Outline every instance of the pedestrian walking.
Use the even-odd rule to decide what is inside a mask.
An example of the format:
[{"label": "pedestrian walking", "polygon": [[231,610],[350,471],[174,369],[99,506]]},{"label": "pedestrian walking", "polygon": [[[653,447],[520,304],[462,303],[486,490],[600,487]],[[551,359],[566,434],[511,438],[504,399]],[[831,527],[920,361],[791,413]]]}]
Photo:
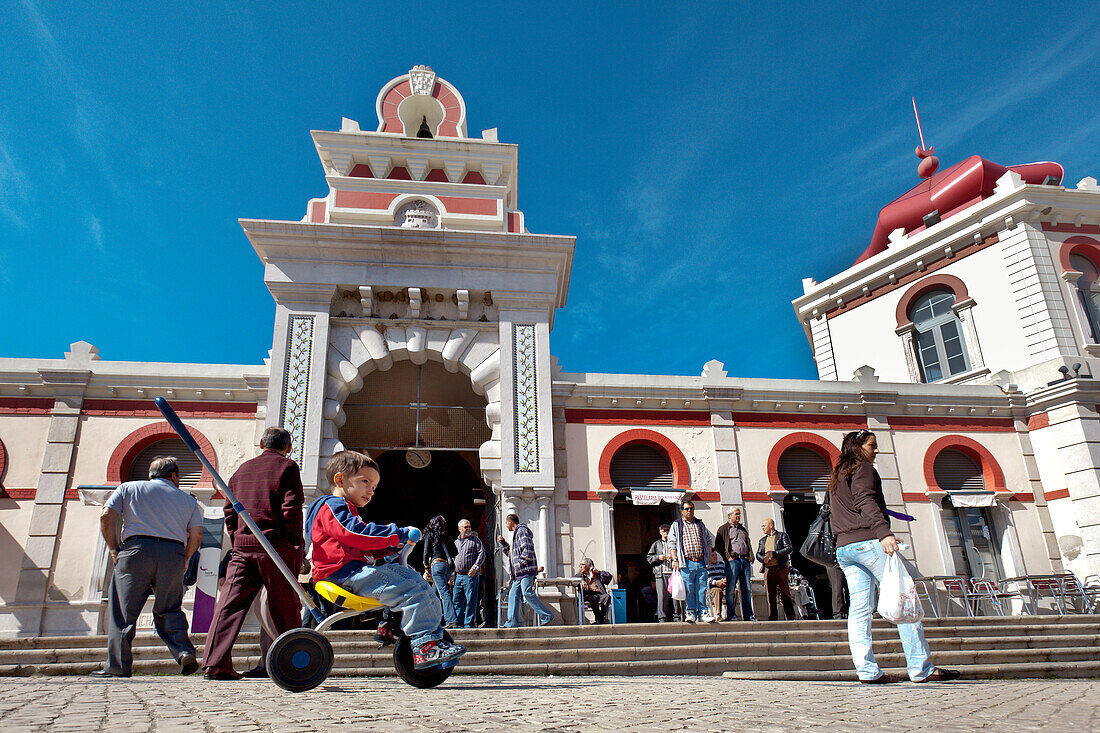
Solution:
[{"label": "pedestrian walking", "polygon": [[515,628],[523,625],[520,607],[523,601],[532,608],[541,626],[553,620],[554,615],[539,599],[534,588],[534,576],[544,569],[537,564],[532,530],[525,524],[520,524],[517,514],[509,514],[505,519],[505,527],[513,534],[511,544],[502,535],[497,539],[508,560],[508,568],[512,579],[508,592],[508,617],[504,628]]},{"label": "pedestrian walking", "polygon": [[[841,453],[831,472],[829,483],[832,528],[837,540],[837,561],[847,580],[850,597],[850,604],[847,627],[851,654],[860,681],[867,684],[884,684],[898,682],[899,678],[882,671],[874,659],[871,640],[874,589],[882,579],[888,556],[898,551],[898,543],[891,530],[880,478],[873,465],[878,451],[877,438],[871,431],[864,429],[846,434],[843,439]],[[906,661],[909,678],[915,682],[946,681],[959,678],[959,672],[934,666],[930,660],[930,652],[921,622],[897,625]]]},{"label": "pedestrian walking", "polygon": [[150,594],[154,595],[153,617],[155,631],[165,643],[185,676],[198,670],[196,651],[188,636],[188,621],[182,610],[183,578],[187,563],[200,546],[203,532],[201,509],[194,498],[180,489],[179,468],[175,457],[158,457],[151,463],[148,481],[123,482],[109,497],[100,516],[101,533],[115,565],[109,590],[107,624],[108,658],[104,667],[91,673],[94,678],[130,677],[132,673],[132,645],[138,618]]},{"label": "pedestrian walking", "polygon": [[[267,678],[266,656],[273,639],[261,625],[260,654],[256,666],[241,675],[233,669],[232,649],[247,615],[261,589],[267,590],[267,610],[277,635],[301,626],[301,603],[297,594],[249,528],[240,519],[235,505],[227,501],[224,509],[225,523],[232,545],[225,581],[214,611],[203,660],[204,679],[226,681],[244,677]],[[261,454],[243,463],[229,481],[230,490],[289,568],[296,572],[302,565],[304,490],[298,465],[288,457],[292,447],[292,435],[281,427],[268,427],[261,436]]]}]

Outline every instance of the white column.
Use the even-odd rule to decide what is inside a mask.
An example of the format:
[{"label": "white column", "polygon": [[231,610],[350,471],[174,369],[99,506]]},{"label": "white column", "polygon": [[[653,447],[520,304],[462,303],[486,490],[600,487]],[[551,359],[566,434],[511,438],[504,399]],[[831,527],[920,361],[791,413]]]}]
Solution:
[{"label": "white column", "polygon": [[897,328],[895,331],[901,339],[904,353],[909,374],[912,382],[921,384],[922,380],[914,344],[914,335],[915,329],[912,323],[910,323]]},{"label": "white column", "polygon": [[972,308],[976,304],[972,298],[953,305],[953,311],[960,320],[963,326],[964,336],[964,342],[968,355],[970,370],[978,369],[984,367],[984,360],[980,347],[976,325],[973,319]]},{"label": "white column", "polygon": [[550,522],[549,510],[552,496],[541,494],[536,496],[536,500],[538,507],[538,526],[539,534],[536,546],[536,553],[540,564],[545,570],[544,575],[549,576],[553,575],[552,548],[552,536]]}]

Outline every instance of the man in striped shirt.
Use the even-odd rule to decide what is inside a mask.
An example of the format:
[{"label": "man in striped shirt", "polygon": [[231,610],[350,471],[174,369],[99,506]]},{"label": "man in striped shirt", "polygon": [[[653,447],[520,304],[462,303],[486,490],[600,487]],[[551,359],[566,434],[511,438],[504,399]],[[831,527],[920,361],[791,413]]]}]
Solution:
[{"label": "man in striped shirt", "polygon": [[471,628],[475,626],[479,594],[480,575],[485,559],[484,547],[468,519],[463,519],[458,522],[459,536],[455,543],[457,551],[455,559],[455,573],[453,598],[458,628]]}]

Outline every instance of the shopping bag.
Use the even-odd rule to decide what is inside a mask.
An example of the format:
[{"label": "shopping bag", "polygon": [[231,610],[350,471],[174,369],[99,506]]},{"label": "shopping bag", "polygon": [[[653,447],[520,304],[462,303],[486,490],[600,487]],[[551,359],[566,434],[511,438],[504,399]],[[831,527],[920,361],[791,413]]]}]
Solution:
[{"label": "shopping bag", "polygon": [[879,590],[878,611],[882,618],[896,624],[919,622],[924,616],[923,608],[917,593],[916,586],[902,563],[898,551],[887,557],[886,566]]},{"label": "shopping bag", "polygon": [[673,600],[682,601],[686,601],[686,586],[681,575],[678,571],[673,571],[668,583],[668,589]]},{"label": "shopping bag", "polygon": [[817,564],[829,567],[836,565],[836,540],[831,528],[829,494],[826,493],[825,500],[819,511],[819,515],[810,526],[807,536],[800,549],[800,554],[805,558]]}]

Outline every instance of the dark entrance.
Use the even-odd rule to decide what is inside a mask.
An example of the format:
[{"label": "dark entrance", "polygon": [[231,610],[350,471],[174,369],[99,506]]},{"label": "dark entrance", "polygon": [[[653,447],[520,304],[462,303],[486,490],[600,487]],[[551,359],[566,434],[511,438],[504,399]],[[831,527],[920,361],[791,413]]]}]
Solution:
[{"label": "dark entrance", "polygon": [[646,558],[650,545],[659,538],[659,525],[675,521],[676,506],[668,503],[651,506],[634,505],[625,494],[621,494],[614,502],[614,534],[620,587],[626,588],[627,622],[650,622],[656,620],[656,592],[654,588],[654,576]]},{"label": "dark entrance", "polygon": [[799,549],[807,537],[810,525],[818,516],[820,507],[813,493],[791,493],[784,499],[783,510],[783,519],[785,527],[794,548],[791,558],[791,565],[806,578],[813,589],[819,612],[821,618],[832,618],[831,595],[831,587],[827,572],[824,567],[806,559],[799,553]]}]

